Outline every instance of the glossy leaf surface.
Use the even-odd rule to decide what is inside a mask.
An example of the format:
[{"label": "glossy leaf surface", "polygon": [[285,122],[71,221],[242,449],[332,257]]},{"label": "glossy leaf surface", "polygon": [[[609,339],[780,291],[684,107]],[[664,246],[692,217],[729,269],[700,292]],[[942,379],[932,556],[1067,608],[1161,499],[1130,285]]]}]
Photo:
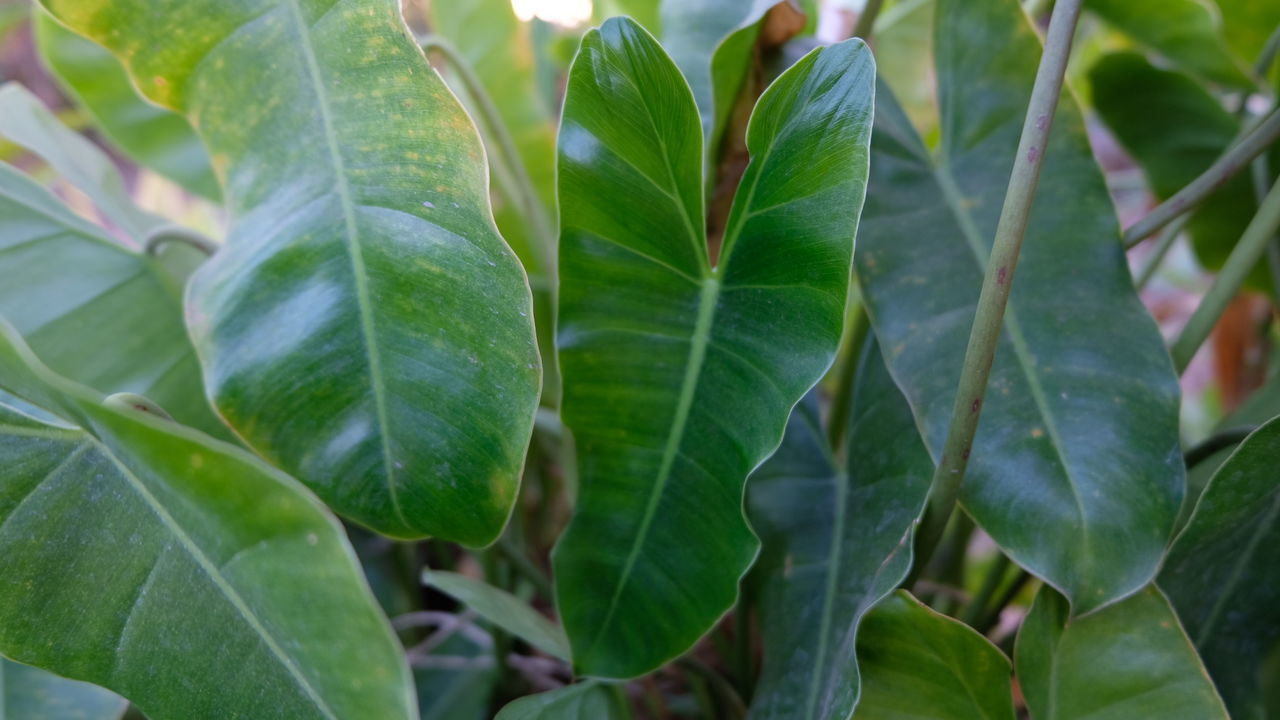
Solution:
[{"label": "glossy leaf surface", "polygon": [[40,58],[64,89],[92,118],[98,129],[115,145],[141,165],[172,179],[193,193],[216,200],[220,197],[220,190],[207,153],[202,143],[186,120],[169,111],[147,102],[134,87],[121,63],[104,48],[52,20],[45,12],[37,10],[32,15]]},{"label": "glossy leaf surface", "polygon": [[[1133,290],[1111,201],[1074,101],[1067,95],[1059,106],[1004,323],[960,500],[976,520],[1018,563],[1065,591],[1080,614],[1129,594],[1151,580],[1164,551],[1183,493],[1183,468],[1177,427],[1179,388],[1157,328]],[[1039,43],[1016,0],[939,0],[936,39],[943,143],[934,160],[894,102],[882,91],[872,149],[872,175],[856,261],[858,276],[888,367],[911,404],[932,454],[941,452],[992,239],[1007,186],[1039,54]]]},{"label": "glossy leaf surface", "polygon": [[1014,720],[1009,660],[983,636],[962,623],[934,611],[902,590],[881,601],[866,617],[858,641],[858,656],[863,677],[863,693],[853,720],[913,720],[920,717],[935,720]]},{"label": "glossy leaf surface", "polygon": [[495,720],[627,720],[631,713],[619,699],[615,691],[602,683],[589,681],[567,686],[560,689],[518,699],[509,704],[498,713]]},{"label": "glossy leaf surface", "polygon": [[314,497],[293,480],[234,447],[142,412],[105,406],[97,396],[54,376],[6,325],[0,338],[0,383],[6,389],[69,420],[70,425],[46,423],[5,407],[0,413],[0,654],[111,689],[133,701],[152,720],[276,716],[333,720],[350,717],[417,718],[408,669],[398,644],[366,585],[340,527]]},{"label": "glossy leaf surface", "polygon": [[1086,7],[1135,40],[1205,79],[1230,86],[1247,88],[1251,85],[1240,62],[1228,48],[1222,32],[1222,18],[1214,3],[1206,0],[1087,0]]},{"label": "glossy leaf surface", "polygon": [[231,438],[204,398],[199,367],[182,318],[182,285],[200,258],[193,250],[170,243],[157,258],[130,250],[105,235],[103,230],[79,217],[49,192],[12,167],[0,164],[0,315],[12,322],[27,342],[56,372],[105,393],[135,392],[156,401],[179,422],[222,437]]},{"label": "glossy leaf surface", "polygon": [[497,537],[512,508],[537,402],[540,371],[532,327],[530,293],[522,268],[494,228],[489,208],[484,157],[474,127],[405,30],[398,4],[387,0],[255,0],[235,4],[214,0],[46,0],[56,17],[129,59],[131,74],[147,97],[186,116],[202,135],[221,174],[232,220],[227,246],[191,279],[188,318],[209,393],[223,417],[259,453],[312,487],[337,511],[386,534],[404,537],[436,536],[478,546]]},{"label": "glossy leaf surface", "polygon": [[934,466],[918,435],[909,407],[887,373],[877,348],[864,353],[855,383],[846,443],[848,462],[842,471],[831,456],[812,395],[794,409],[781,447],[748,481],[750,520],[763,544],[757,570],[764,588],[759,611],[764,643],[763,668],[754,693],[749,717],[753,720],[846,720],[857,702],[860,687],[855,642],[862,616],[903,581],[911,566],[911,532],[924,506]]},{"label": "glossy leaf surface", "polygon": [[563,631],[551,621],[515,596],[499,588],[458,573],[428,570],[423,572],[423,582],[447,594],[473,611],[487,621],[501,628],[554,657],[568,660],[569,650]]},{"label": "glossy leaf surface", "polygon": [[779,443],[790,409],[829,367],[840,338],[853,237],[865,185],[873,68],[866,46],[853,40],[808,55],[767,90],[754,111],[747,138],[752,157],[735,200],[718,264],[708,260],[702,194],[702,136],[695,103],[680,72],[650,35],[630,20],[614,19],[586,36],[571,74],[560,138],[561,277],[557,343],[564,382],[562,417],[575,436],[581,486],[575,515],[554,553],[558,606],[573,648],[575,667],[584,674],[619,678],[642,674],[685,652],[734,602],[739,582],[759,546],[742,515],[744,479]]},{"label": "glossy leaf surface", "polygon": [[[1156,68],[1142,56],[1134,53],[1115,53],[1106,56],[1091,68],[1089,74],[1095,108],[1109,129],[1140,165],[1158,199],[1164,200],[1195,179],[1225,151],[1240,130],[1240,122],[1223,107],[1220,101],[1194,80],[1181,73]],[[1212,196],[1193,215],[1189,227],[1198,259],[1212,270],[1222,266],[1258,208],[1249,172],[1237,174]],[[1268,274],[1263,263],[1250,275],[1254,287],[1266,287]]]},{"label": "glossy leaf surface", "polygon": [[1259,671],[1268,655],[1280,647],[1280,565],[1275,554],[1280,542],[1280,417],[1253,432],[1221,467],[1207,486],[1188,524],[1174,544],[1159,580],[1236,720],[1262,720],[1266,717]]},{"label": "glossy leaf surface", "polygon": [[1131,720],[1135,718],[1160,718],[1168,720],[1228,720],[1225,709],[1167,599],[1152,586],[1120,602],[1090,615],[1068,621],[1068,608],[1063,596],[1043,586],[1019,632],[1015,652],[1018,677],[1032,720]]},{"label": "glossy leaf surface", "polygon": [[63,678],[42,670],[0,658],[0,718],[7,720],[119,720],[127,706],[126,701],[107,690],[89,684]]}]

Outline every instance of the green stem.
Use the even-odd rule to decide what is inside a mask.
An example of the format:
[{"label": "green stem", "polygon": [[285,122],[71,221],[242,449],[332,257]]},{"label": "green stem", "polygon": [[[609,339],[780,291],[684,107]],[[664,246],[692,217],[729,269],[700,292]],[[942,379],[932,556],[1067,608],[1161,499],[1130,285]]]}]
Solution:
[{"label": "green stem", "polygon": [[751,611],[748,594],[740,588],[738,605],[734,612],[734,673],[739,696],[748,702],[753,695],[755,674],[754,665],[754,654],[751,638]]},{"label": "green stem", "polygon": [[1227,307],[1239,291],[1249,273],[1262,257],[1280,226],[1280,182],[1276,182],[1271,189],[1222,268],[1212,286],[1192,315],[1170,350],[1178,373],[1184,371]]},{"label": "green stem", "polygon": [[504,535],[494,546],[499,555],[507,562],[516,573],[531,583],[538,592],[545,598],[550,599],[554,598],[553,584],[546,574],[525,555],[511,540],[509,536]]},{"label": "green stem", "polygon": [[1280,137],[1280,108],[1273,111],[1254,128],[1233,145],[1196,179],[1155,208],[1147,215],[1125,231],[1123,239],[1126,248],[1131,248],[1178,217],[1196,208],[1264,151]]},{"label": "green stem", "polygon": [[868,0],[867,4],[863,11],[859,16],[852,34],[853,37],[857,37],[866,40],[870,40],[875,21],[881,10],[884,4],[883,0]]},{"label": "green stem", "polygon": [[1157,245],[1148,263],[1143,269],[1135,283],[1135,287],[1140,290],[1144,288],[1154,276],[1190,219],[1190,214],[1184,214],[1165,227],[1157,241]]},{"label": "green stem", "polygon": [[555,248],[557,240],[551,219],[537,193],[512,136],[502,119],[497,107],[478,76],[464,56],[445,38],[433,35],[420,38],[419,43],[425,52],[438,52],[455,71],[476,106],[477,113],[488,131],[485,144],[491,155],[501,155],[503,163],[493,162],[501,184],[504,184],[502,174],[506,174],[504,192],[510,200],[521,207],[526,220],[533,229],[537,247],[547,275],[555,272]]},{"label": "green stem", "polygon": [[184,227],[173,225],[167,225],[152,230],[143,240],[144,252],[150,256],[156,256],[165,245],[171,242],[179,242],[187,245],[201,252],[207,256],[212,256],[217,250],[219,246],[215,241],[196,231]]},{"label": "green stem", "polygon": [[976,626],[989,612],[989,603],[1003,582],[1011,563],[1008,557],[1004,553],[997,551],[997,555],[988,571],[978,592],[960,615],[958,619],[972,627]]},{"label": "green stem", "polygon": [[852,309],[846,334],[847,342],[842,364],[840,366],[828,420],[828,440],[831,448],[837,455],[841,451],[845,438],[853,392],[853,388],[864,345],[869,333],[869,322],[864,306],[860,303]]},{"label": "green stem", "polygon": [[984,635],[999,622],[1001,613],[1034,577],[1024,569],[1019,569],[1018,573],[1013,580],[1009,583],[996,601],[992,603],[986,615],[982,617],[973,628]]},{"label": "green stem", "polygon": [[1187,469],[1190,470],[1205,460],[1222,450],[1242,442],[1255,430],[1257,426],[1245,426],[1243,427],[1231,428],[1218,432],[1186,451],[1184,455],[1184,461]]},{"label": "green stem", "polygon": [[1042,164],[1053,119],[1063,87],[1063,79],[1083,0],[1058,0],[1049,23],[1043,55],[1038,69],[1005,199],[993,244],[965,356],[947,436],[932,484],[928,513],[917,537],[917,563],[924,564],[940,539],[955,506],[968,462],[980,415],[982,402],[1002,328],[1004,315]]},{"label": "green stem", "polygon": [[1271,65],[1278,53],[1280,53],[1280,24],[1272,32],[1265,44],[1264,47],[1257,60],[1254,69],[1254,73],[1259,83],[1265,85],[1266,81],[1266,77],[1270,70]]}]

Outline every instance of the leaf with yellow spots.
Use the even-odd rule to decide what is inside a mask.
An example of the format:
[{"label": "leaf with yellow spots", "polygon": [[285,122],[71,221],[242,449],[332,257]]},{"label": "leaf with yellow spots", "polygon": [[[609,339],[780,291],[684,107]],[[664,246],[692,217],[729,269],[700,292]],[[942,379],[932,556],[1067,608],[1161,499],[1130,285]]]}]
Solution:
[{"label": "leaf with yellow spots", "polygon": [[121,59],[149,98],[189,118],[214,157],[227,159],[221,174],[231,222],[226,246],[194,276],[188,289],[188,324],[204,370],[207,391],[223,418],[261,455],[310,486],[337,511],[384,534],[400,537],[435,536],[472,545],[485,545],[498,536],[511,513],[539,396],[540,366],[531,318],[531,294],[522,267],[494,227],[487,194],[484,152],[470,120],[408,34],[395,0],[46,0],[43,4],[62,22],[103,44]]},{"label": "leaf with yellow spots", "polygon": [[6,390],[56,415],[41,419],[0,404],[0,655],[68,677],[100,685],[128,698],[153,720],[211,720],[277,717],[316,720],[365,717],[392,720],[417,719],[408,667],[399,646],[367,586],[340,525],[304,487],[244,451],[122,403],[105,403],[101,396],[57,376],[39,362],[12,328],[0,321],[0,375]]}]

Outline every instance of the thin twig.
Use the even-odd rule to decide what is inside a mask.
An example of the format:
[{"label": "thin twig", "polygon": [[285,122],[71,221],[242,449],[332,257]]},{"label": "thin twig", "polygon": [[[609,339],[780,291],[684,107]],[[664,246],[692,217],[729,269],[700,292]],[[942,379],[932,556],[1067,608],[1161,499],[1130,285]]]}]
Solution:
[{"label": "thin twig", "polygon": [[1199,304],[1170,350],[1178,373],[1185,370],[1202,344],[1208,337],[1219,318],[1239,291],[1249,273],[1262,257],[1272,239],[1280,228],[1280,182],[1277,182],[1269,192],[1220,271],[1211,287]]},{"label": "thin twig", "polygon": [[166,225],[155,229],[148,233],[143,241],[144,253],[150,256],[156,256],[165,245],[171,242],[179,242],[187,245],[201,252],[206,256],[211,256],[216,253],[219,247],[218,243],[205,235],[189,228],[176,225]]},{"label": "thin twig", "polygon": [[870,40],[876,18],[879,14],[883,6],[883,0],[869,0],[863,11],[859,16],[851,37],[857,37],[867,41]]},{"label": "thin twig", "polygon": [[1280,108],[1273,111],[1254,128],[1233,145],[1196,179],[1162,203],[1125,231],[1123,241],[1126,248],[1131,248],[1178,217],[1196,208],[1280,138]]},{"label": "thin twig", "polygon": [[1135,287],[1140,290],[1144,288],[1154,276],[1179,236],[1190,220],[1190,214],[1184,214],[1165,227],[1157,241],[1157,245],[1148,262],[1135,282]]},{"label": "thin twig", "polygon": [[1004,553],[997,551],[997,555],[988,571],[978,592],[960,615],[958,619],[974,628],[988,614],[990,601],[1000,587],[1011,564],[1010,560]]},{"label": "thin twig", "polygon": [[917,537],[916,563],[924,565],[940,539],[956,504],[980,417],[981,407],[998,342],[1002,332],[1004,314],[1040,173],[1053,119],[1062,91],[1064,74],[1083,0],[1058,0],[1052,14],[1041,59],[1024,123],[1015,162],[997,229],[968,344],[947,436],[930,491],[930,509]]}]

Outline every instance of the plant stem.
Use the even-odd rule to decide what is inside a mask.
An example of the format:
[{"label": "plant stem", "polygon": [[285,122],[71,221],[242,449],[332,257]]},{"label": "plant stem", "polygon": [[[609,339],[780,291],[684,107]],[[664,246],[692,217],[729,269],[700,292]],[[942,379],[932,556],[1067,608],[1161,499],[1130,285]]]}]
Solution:
[{"label": "plant stem", "polygon": [[1083,0],[1057,0],[1049,25],[1044,51],[1037,73],[1004,203],[993,244],[965,356],[947,436],[931,488],[928,513],[917,537],[916,563],[925,563],[941,536],[956,504],[980,417],[982,402],[1003,324],[1004,314],[1031,208],[1053,119],[1063,87],[1063,78]]},{"label": "plant stem", "polygon": [[1265,85],[1266,81],[1266,77],[1275,58],[1280,51],[1280,24],[1273,31],[1266,42],[1255,64],[1254,71],[1256,78],[1260,83]]},{"label": "plant stem", "polygon": [[1190,214],[1184,214],[1165,227],[1157,241],[1157,245],[1148,263],[1143,269],[1135,283],[1135,287],[1140,290],[1147,285],[1161,265],[1180,234],[1190,220]]},{"label": "plant stem", "polygon": [[746,716],[746,706],[731,683],[717,671],[692,655],[688,655],[677,660],[678,665],[696,677],[703,679],[722,701],[726,709],[725,717],[737,720]]},{"label": "plant stem", "polygon": [[509,536],[505,535],[495,544],[495,549],[517,574],[529,581],[544,598],[553,599],[554,595],[552,582],[545,573],[526,556],[511,540]]},{"label": "plant stem", "polygon": [[145,254],[155,257],[163,246],[171,242],[179,242],[194,248],[207,256],[212,256],[217,250],[219,246],[216,242],[204,235],[191,229],[175,225],[165,225],[151,231],[145,238],[143,242]]},{"label": "plant stem", "polygon": [[1251,131],[1247,133],[1212,164],[1205,172],[1154,209],[1124,232],[1123,241],[1126,248],[1131,248],[1181,215],[1195,209],[1264,151],[1280,137],[1280,108],[1273,111]]},{"label": "plant stem", "polygon": [[1256,429],[1256,426],[1243,426],[1220,431],[1184,452],[1184,460],[1187,470],[1191,469],[1218,452],[1244,441]]},{"label": "plant stem", "polygon": [[846,335],[848,339],[842,365],[840,366],[827,425],[829,446],[837,455],[841,452],[849,419],[850,406],[852,402],[853,388],[864,345],[869,333],[869,321],[863,304],[860,303],[852,309]]},{"label": "plant stem", "polygon": [[972,627],[976,626],[989,612],[989,604],[992,598],[1000,587],[1011,564],[1009,558],[1002,552],[998,552],[988,571],[978,592],[960,615],[958,619]]},{"label": "plant stem", "polygon": [[1184,371],[1229,304],[1239,291],[1249,273],[1262,257],[1273,237],[1280,228],[1280,181],[1270,190],[1236,246],[1232,251],[1210,289],[1194,312],[1170,350],[1178,373]]},{"label": "plant stem", "polygon": [[998,623],[1001,613],[1033,577],[1028,571],[1019,568],[1018,574],[1006,587],[996,602],[992,603],[986,615],[979,619],[974,629],[983,634],[989,632],[992,627]]},{"label": "plant stem", "polygon": [[490,155],[500,155],[503,160],[502,169],[509,177],[504,192],[510,200],[520,206],[533,232],[545,275],[555,273],[555,249],[557,240],[552,222],[536,191],[511,134],[502,119],[496,105],[466,58],[445,38],[433,35],[419,38],[419,43],[425,52],[438,52],[454,70],[476,105],[477,112],[488,131],[485,145],[490,151]]},{"label": "plant stem", "polygon": [[857,37],[866,40],[870,40],[876,18],[879,14],[883,6],[883,0],[868,0],[867,4],[863,11],[859,16],[852,34],[853,37]]}]

